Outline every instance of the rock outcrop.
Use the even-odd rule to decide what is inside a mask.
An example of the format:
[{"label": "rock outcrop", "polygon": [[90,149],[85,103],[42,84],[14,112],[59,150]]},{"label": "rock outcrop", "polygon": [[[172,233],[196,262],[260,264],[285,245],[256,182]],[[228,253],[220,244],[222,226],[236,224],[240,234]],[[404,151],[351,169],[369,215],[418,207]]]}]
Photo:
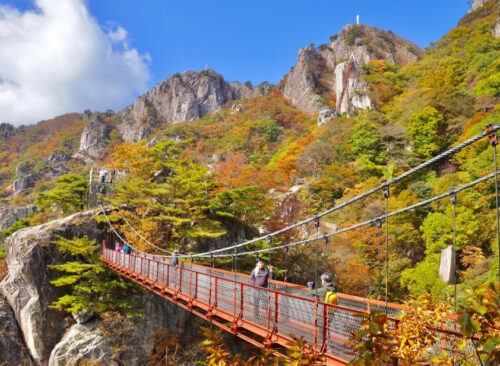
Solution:
[{"label": "rock outcrop", "polygon": [[[354,61],[348,81],[347,87],[342,100],[342,104],[337,106],[339,114],[346,113],[351,116],[357,109],[370,109],[373,107],[372,102],[366,94],[368,88],[366,83],[361,79],[362,71],[358,63]],[[345,60],[345,62],[338,64],[335,69],[335,93],[339,101],[342,93],[347,72],[349,62]]]},{"label": "rock outcrop", "polygon": [[7,140],[16,135],[16,130],[14,126],[8,123],[1,123],[0,126],[0,140]]},{"label": "rock outcrop", "polygon": [[35,205],[29,205],[27,206],[17,207],[13,206],[9,206],[6,208],[0,210],[0,230],[4,230],[8,228],[20,219],[26,218],[32,213],[36,213],[39,211]]},{"label": "rock outcrop", "polygon": [[259,87],[254,87],[249,83],[242,84],[238,83],[230,83],[224,80],[221,75],[212,70],[205,70],[201,72],[187,71],[180,74],[175,74],[159,84],[149,92],[141,96],[130,106],[118,113],[122,121],[118,127],[122,137],[126,141],[138,141],[147,136],[155,125],[168,123],[168,124],[201,118],[208,113],[214,112],[231,100],[253,97],[259,95],[263,89]]},{"label": "rock outcrop", "polygon": [[59,343],[52,350],[48,364],[50,366],[58,366],[62,365],[75,366],[80,364],[82,360],[87,360],[93,364],[98,364],[116,366],[120,365],[115,361],[118,357],[117,353],[112,350],[110,343],[98,327],[99,321],[95,321],[85,324],[75,324],[67,331]]},{"label": "rock outcrop", "polygon": [[34,365],[27,351],[19,328],[13,313],[6,300],[0,296],[0,365],[14,365],[25,366]]},{"label": "rock outcrop", "polygon": [[320,126],[325,124],[330,120],[337,115],[337,114],[336,110],[328,107],[325,107],[321,109],[318,116],[318,125]]},{"label": "rock outcrop", "polygon": [[307,47],[300,50],[297,59],[297,64],[284,78],[280,85],[284,97],[290,99],[293,104],[304,111],[317,113],[332,103],[331,95],[335,95],[339,99],[341,91],[339,87],[344,82],[338,77],[345,77],[345,63],[353,56],[356,63],[355,71],[351,75],[351,79],[357,80],[349,80],[348,92],[349,97],[344,99],[339,112],[353,113],[356,109],[371,108],[372,104],[366,93],[366,84],[359,80],[362,75],[362,66],[371,60],[380,59],[401,65],[418,60],[422,52],[418,46],[397,36],[390,31],[385,31],[362,24],[358,25],[346,25],[338,35],[332,38],[332,42],[320,46],[319,51],[312,46]]},{"label": "rock outcrop", "polygon": [[30,174],[16,180],[9,186],[8,191],[9,191],[15,195],[29,188],[30,188],[34,187],[35,183],[35,179],[34,175]]},{"label": "rock outcrop", "polygon": [[339,63],[349,59],[353,55],[358,64],[362,66],[371,60],[378,59],[383,59],[389,62],[400,65],[404,65],[418,60],[422,54],[422,50],[414,43],[403,39],[390,31],[386,31],[373,27],[362,24],[356,25],[352,24],[348,24],[341,30],[336,39],[322,48],[321,55],[330,67],[335,67]]},{"label": "rock outcrop", "polygon": [[470,9],[469,12],[469,13],[478,9],[484,6],[486,3],[492,1],[490,0],[475,0],[472,4]]},{"label": "rock outcrop", "polygon": [[297,58],[297,64],[290,72],[285,75],[285,80],[284,87],[282,91],[284,97],[291,100],[294,105],[300,109],[310,112],[318,112],[320,108],[324,105],[320,96],[317,91],[319,80],[319,71],[323,66],[324,60],[314,47],[310,46],[300,49]]},{"label": "rock outcrop", "polygon": [[105,148],[110,136],[109,137],[112,127],[109,123],[104,122],[102,118],[98,113],[94,113],[89,118],[90,121],[88,127],[87,125],[81,134],[79,151],[75,155],[76,158],[81,158],[87,161],[91,161],[97,159],[104,148]]},{"label": "rock outcrop", "polygon": [[493,34],[494,34],[496,38],[500,37],[500,17],[497,21],[496,25],[495,23],[495,29],[494,27]]},{"label": "rock outcrop", "polygon": [[[137,366],[146,364],[154,345],[154,333],[159,329],[178,329],[182,332],[189,316],[188,312],[156,295],[146,292],[141,297],[144,316],[130,319],[125,317],[104,319],[95,316],[79,317],[79,323],[75,323],[72,318],[47,307],[64,293],[64,289],[54,287],[49,282],[58,275],[49,269],[47,265],[63,263],[68,259],[67,255],[60,254],[51,242],[58,235],[69,238],[86,235],[99,241],[105,234],[105,229],[94,221],[96,211],[88,211],[50,222],[39,226],[26,228],[16,232],[5,241],[9,273],[0,284],[0,292],[7,300],[19,325],[27,349],[36,365],[78,365],[84,360],[106,364],[128,365]],[[2,343],[0,334],[0,348]]]},{"label": "rock outcrop", "polygon": [[36,364],[46,364],[49,358],[50,353],[59,340],[64,329],[63,324],[64,315],[47,307],[60,296],[62,290],[54,287],[49,283],[53,278],[53,273],[47,266],[53,264],[62,263],[63,257],[51,243],[57,234],[69,238],[86,234],[95,239],[100,233],[93,218],[94,212],[77,214],[39,226],[26,228],[15,232],[11,237],[7,238],[4,244],[6,250],[8,267],[8,274],[0,284],[0,291],[6,298],[12,308],[23,335],[27,348]]}]

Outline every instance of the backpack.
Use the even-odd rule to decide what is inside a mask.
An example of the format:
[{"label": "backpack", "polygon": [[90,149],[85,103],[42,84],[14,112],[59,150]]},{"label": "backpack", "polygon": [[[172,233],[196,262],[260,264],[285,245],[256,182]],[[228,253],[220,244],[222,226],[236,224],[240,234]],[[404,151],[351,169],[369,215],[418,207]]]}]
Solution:
[{"label": "backpack", "polygon": [[336,292],[330,290],[326,292],[325,297],[325,303],[335,305],[337,305],[338,301],[338,296]]}]

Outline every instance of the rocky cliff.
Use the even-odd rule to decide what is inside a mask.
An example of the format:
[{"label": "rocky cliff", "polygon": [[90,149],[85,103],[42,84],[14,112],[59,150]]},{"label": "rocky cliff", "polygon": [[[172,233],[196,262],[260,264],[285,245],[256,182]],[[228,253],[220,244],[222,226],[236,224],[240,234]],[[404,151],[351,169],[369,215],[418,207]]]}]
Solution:
[{"label": "rocky cliff", "polygon": [[[348,80],[347,86],[341,105],[337,105],[338,113],[346,113],[351,116],[358,109],[372,109],[373,107],[371,99],[366,95],[367,85],[362,79],[363,72],[358,62],[354,61],[352,65],[350,76]],[[344,81],[347,74],[349,61],[345,61],[337,65],[335,69],[335,93],[337,97],[339,101],[344,85]]]},{"label": "rocky cliff", "polygon": [[22,336],[13,312],[6,300],[0,296],[0,365],[12,365],[27,366],[33,364],[24,344]]},{"label": "rocky cliff", "polygon": [[214,112],[223,106],[228,101],[237,99],[254,97],[265,91],[268,86],[254,88],[251,84],[229,83],[219,74],[212,70],[205,70],[201,72],[187,71],[179,74],[175,74],[159,84],[149,92],[139,97],[134,104],[126,108],[118,114],[122,121],[118,127],[123,139],[127,141],[138,141],[147,136],[152,128],[157,124],[174,123],[201,118],[208,113]]},{"label": "rocky cliff", "polygon": [[397,36],[390,31],[385,31],[362,24],[358,25],[346,25],[339,34],[331,37],[332,42],[320,46],[318,51],[314,46],[309,46],[300,50],[297,59],[297,64],[284,78],[280,84],[280,88],[284,96],[292,101],[295,106],[306,111],[315,113],[332,104],[339,99],[342,89],[342,85],[348,60],[353,56],[355,61],[355,66],[349,82],[347,96],[340,107],[338,112],[352,113],[357,109],[372,108],[372,103],[366,93],[366,84],[361,80],[362,72],[362,66],[371,60],[384,59],[392,63],[403,65],[417,60],[422,53],[418,46]]},{"label": "rocky cliff", "polygon": [[81,158],[88,162],[99,158],[99,155],[106,146],[109,139],[112,128],[110,124],[104,122],[102,116],[98,113],[93,113],[88,117],[89,123],[83,130],[80,140],[80,146],[78,151],[75,155],[76,158]]},{"label": "rocky cliff", "polygon": [[0,230],[4,230],[8,228],[20,219],[27,218],[30,214],[38,212],[37,206],[33,205],[29,205],[27,206],[23,206],[19,207],[13,206],[9,206],[3,209],[0,209]]},{"label": "rocky cliff", "polygon": [[282,90],[283,96],[291,100],[296,107],[303,110],[311,112],[316,112],[320,110],[324,103],[317,88],[319,84],[321,76],[321,72],[325,67],[323,58],[313,46],[300,49],[297,58],[297,63],[285,77],[285,81]]},{"label": "rocky cliff", "polygon": [[[88,211],[50,222],[46,224],[17,231],[5,241],[9,273],[0,284],[0,293],[6,298],[21,332],[26,348],[36,365],[77,365],[83,360],[99,360],[105,364],[144,365],[153,347],[155,331],[162,328],[183,328],[189,313],[154,295],[145,293],[143,300],[144,317],[138,319],[124,319],[77,318],[80,323],[58,311],[47,308],[51,303],[64,293],[63,289],[52,286],[50,282],[54,277],[54,272],[48,269],[48,265],[61,263],[68,259],[60,253],[51,242],[57,234],[69,238],[86,234],[97,241],[104,235],[103,229],[93,220],[96,212]],[[10,343],[4,346],[5,342],[0,336],[0,355],[10,351]],[[0,323],[7,322],[7,311],[0,311]],[[22,342],[12,338],[12,342],[19,344],[20,350]],[[23,359],[20,351],[18,358]]]},{"label": "rocky cliff", "polygon": [[469,13],[478,9],[485,5],[488,2],[495,1],[499,1],[497,0],[474,0],[469,11]]}]

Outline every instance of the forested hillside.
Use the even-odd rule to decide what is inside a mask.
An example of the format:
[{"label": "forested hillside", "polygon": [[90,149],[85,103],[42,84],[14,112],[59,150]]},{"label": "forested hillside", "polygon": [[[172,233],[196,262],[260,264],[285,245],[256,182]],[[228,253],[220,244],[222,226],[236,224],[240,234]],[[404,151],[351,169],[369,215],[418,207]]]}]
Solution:
[{"label": "forested hillside", "polygon": [[[88,155],[78,155],[78,137],[94,115],[71,115],[6,132],[2,142],[2,176],[6,189],[17,172],[26,170],[35,180],[26,191],[4,198],[17,204],[37,202],[42,212],[31,219],[32,225],[57,215],[57,209],[66,214],[80,208],[79,204],[64,208],[50,201],[50,188],[61,189],[78,186],[78,182],[63,183],[57,176],[71,172],[86,176],[91,166],[104,166],[129,173],[116,189],[123,194],[115,204],[130,204],[130,210],[124,210],[147,238],[158,237],[157,242],[169,249],[178,244],[192,250],[194,244],[185,238],[219,235],[225,231],[219,221],[229,218],[264,232],[271,232],[336,204],[367,190],[483,130],[487,123],[495,123],[500,99],[500,40],[495,33],[500,9],[495,0],[465,16],[457,26],[425,50],[418,61],[404,62],[394,59],[395,47],[404,48],[404,43],[365,26],[350,26],[332,40],[332,45],[321,49],[323,57],[341,41],[354,47],[365,47],[376,36],[375,50],[371,45],[368,59],[357,61],[361,70],[357,78],[373,105],[371,109],[357,109],[354,115],[330,117],[318,124],[318,115],[300,110],[281,94],[282,87],[261,89],[265,95],[227,102],[221,109],[200,119],[173,124],[165,123],[151,107],[146,111],[152,118],[140,121],[141,127],[150,120],[149,144],[130,142],[120,145],[120,115],[106,114],[94,121],[103,130],[98,159],[89,160]],[[403,300],[411,294],[430,292],[438,299],[445,296],[448,286],[438,279],[440,251],[451,244],[451,204],[442,201],[405,216],[395,217],[389,224],[389,292],[391,301]],[[459,194],[457,210],[460,289],[497,278],[493,186],[490,182]],[[460,152],[457,156],[391,188],[389,210],[396,210],[468,182],[492,171],[492,151],[486,141]],[[376,297],[378,228],[366,227],[334,238],[328,245],[328,266],[336,275],[339,286],[346,293]],[[156,192],[143,184],[157,171],[167,168],[177,172],[184,178],[177,183],[185,188],[201,179],[206,185],[197,195],[205,201],[186,201],[181,221],[169,222],[171,233],[158,238],[159,229],[167,226],[143,213],[146,206],[150,216],[165,211],[171,197],[162,196],[163,207],[145,204]],[[385,204],[381,196],[325,218],[320,229],[327,232],[382,215]],[[296,248],[289,278],[301,283],[312,276],[312,248]],[[331,77],[321,63],[312,65],[317,83],[327,85]],[[187,222],[203,222],[203,230],[191,235],[179,229]],[[161,156],[174,148],[176,158],[165,162]],[[311,232],[283,236],[280,242],[296,239]],[[128,201],[126,197],[142,191],[142,200]],[[176,143],[157,143],[162,138],[181,141]],[[204,74],[210,84],[218,74]],[[276,253],[278,267],[283,265]],[[136,242],[143,249],[146,243]]]},{"label": "forested hillside", "polygon": [[[218,249],[268,234],[339,205],[484,131],[487,125],[500,123],[500,1],[478,1],[453,29],[424,50],[391,32],[361,24],[349,24],[320,46],[309,45],[298,51],[297,62],[277,85],[228,82],[214,70],[188,71],[171,76],[121,111],[71,113],[30,126],[0,125],[0,183],[3,188],[0,213],[0,291],[0,311],[20,335],[12,342],[23,351],[22,362],[41,364],[57,359],[64,363],[78,345],[73,339],[98,339],[103,363],[120,358],[134,364],[155,364],[180,342],[173,328],[197,330],[201,324],[188,322],[188,313],[176,307],[174,311],[163,298],[145,295],[147,291],[109,270],[101,261],[95,243],[113,238],[106,218],[95,208],[103,204],[115,229],[136,249],[153,253],[176,248],[186,254]],[[484,305],[473,307],[468,291],[498,282],[497,225],[494,182],[490,179],[458,193],[456,205],[447,197],[385,220],[386,207],[390,213],[460,187],[495,171],[493,148],[486,138],[390,186],[387,203],[381,191],[319,219],[319,256],[313,243],[292,247],[285,258],[283,248],[262,254],[274,266],[276,278],[303,285],[325,270],[332,273],[340,292],[375,299],[384,297],[386,276],[388,301],[401,303],[422,294],[425,303],[412,302],[416,309],[436,317],[432,326],[438,327],[454,293],[454,286],[441,280],[439,270],[442,250],[456,243],[458,271],[457,290],[459,305],[469,304],[460,323],[467,337],[473,337],[479,326],[469,315],[479,313],[497,316],[485,328],[482,352],[492,355],[498,347],[498,311],[493,288],[479,293]],[[271,247],[317,237],[314,222],[272,237]],[[216,259],[216,267],[249,273],[255,265],[254,253],[245,257]],[[378,340],[395,338],[385,318],[373,319],[370,314],[355,344],[362,344],[373,323],[392,335]],[[325,243],[322,236],[377,217],[382,220],[333,236]],[[85,360],[95,356],[92,342],[75,351]],[[182,356],[192,361],[199,357],[200,350],[185,349]],[[248,251],[269,248],[267,239],[247,246]],[[204,349],[213,352],[212,345],[223,345],[216,335],[214,343],[205,342]],[[96,184],[101,169],[107,169],[106,183]],[[138,340],[137,328],[143,328],[148,338]],[[140,342],[139,356],[129,353]],[[33,334],[45,334],[39,345]],[[413,321],[423,330],[423,317]],[[64,318],[63,312],[73,313],[73,320]],[[5,341],[0,328],[0,352]],[[385,242],[388,246],[388,265],[386,270]],[[211,265],[207,257],[199,262]]]}]

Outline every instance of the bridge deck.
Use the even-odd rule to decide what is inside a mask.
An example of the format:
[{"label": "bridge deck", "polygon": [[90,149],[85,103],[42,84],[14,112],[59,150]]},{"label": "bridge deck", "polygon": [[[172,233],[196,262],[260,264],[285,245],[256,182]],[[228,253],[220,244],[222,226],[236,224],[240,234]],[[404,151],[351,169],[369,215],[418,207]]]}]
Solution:
[{"label": "bridge deck", "polygon": [[[345,365],[352,357],[344,343],[360,325],[360,319],[356,314],[369,312],[372,308],[387,312],[395,327],[398,321],[395,316],[403,309],[400,305],[371,300],[343,294],[339,294],[338,305],[334,306],[317,301],[311,298],[305,287],[273,280],[268,289],[256,287],[248,283],[248,275],[231,272],[195,264],[172,265],[168,259],[161,256],[128,254],[118,252],[103,247],[103,260],[110,268],[186,309],[253,344],[270,349],[287,349],[292,341],[290,334],[301,336],[319,352],[324,353],[326,365]],[[447,346],[452,335],[443,330],[441,344],[436,346],[436,351]]]}]

